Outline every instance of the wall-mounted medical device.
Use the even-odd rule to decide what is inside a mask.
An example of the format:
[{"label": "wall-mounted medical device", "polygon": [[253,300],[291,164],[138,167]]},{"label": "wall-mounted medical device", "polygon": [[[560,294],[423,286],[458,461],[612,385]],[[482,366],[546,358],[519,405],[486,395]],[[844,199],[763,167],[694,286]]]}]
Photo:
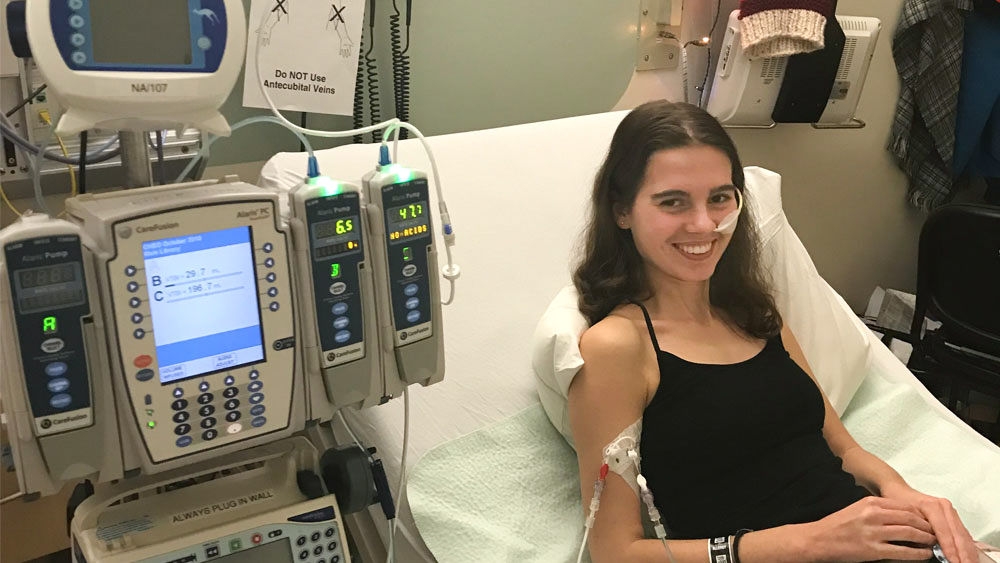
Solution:
[{"label": "wall-mounted medical device", "polygon": [[[335,496],[320,492],[314,499],[303,493],[299,484],[303,472],[313,475],[319,472],[317,452],[305,438],[297,437],[258,447],[228,458],[225,464],[200,464],[153,478],[145,477],[108,486],[81,503],[72,524],[74,560],[78,563],[191,563],[209,561],[219,563],[351,563],[342,517]],[[223,475],[211,480],[205,479],[205,473]],[[138,496],[139,500],[128,502],[129,498]]]},{"label": "wall-mounted medical device", "polygon": [[394,368],[402,385],[417,383],[428,385],[440,381],[444,374],[443,333],[436,247],[434,243],[427,175],[420,171],[406,168],[396,164],[386,164],[365,175],[363,183],[368,204],[367,209],[373,237],[372,251],[374,261],[383,371],[389,384],[396,378],[390,376]]},{"label": "wall-mounted medical device", "polygon": [[372,262],[370,258],[368,220],[359,186],[346,182],[340,182],[324,176],[316,176],[309,179],[288,194],[291,215],[289,221],[294,240],[303,328],[302,345],[313,418],[328,420],[336,410],[344,406],[365,407],[376,405],[387,395],[380,362]]},{"label": "wall-mounted medical device", "polygon": [[[751,58],[743,51],[738,10],[730,14],[706,110],[727,126],[767,127],[775,125],[772,116],[786,72],[789,57]],[[880,21],[875,18],[837,15],[837,20],[846,36],[842,54],[825,108],[816,124],[820,126],[858,126],[862,123],[854,119],[855,113],[881,27]]]},{"label": "wall-mounted medical device", "polygon": [[181,1],[135,0],[124,10],[116,3],[86,0],[34,0],[26,4],[26,25],[32,55],[44,75],[49,91],[67,111],[59,120],[56,129],[57,134],[70,134],[93,128],[141,130],[172,128],[185,124],[219,135],[229,135],[229,126],[218,110],[227,97],[241,70],[246,40],[246,24],[242,3],[237,0],[189,0]]},{"label": "wall-mounted medical device", "polygon": [[104,326],[91,262],[93,245],[79,227],[63,220],[28,214],[0,233],[0,316],[5,330],[0,342],[4,406],[20,489],[28,493],[53,494],[66,482],[85,478],[106,481],[122,477],[122,465],[111,384],[105,370]]},{"label": "wall-mounted medical device", "polygon": [[304,391],[296,355],[296,332],[288,242],[278,220],[278,197],[232,179],[222,182],[201,182],[98,195],[87,194],[66,201],[69,215],[95,243],[95,277],[101,293],[123,442],[126,470],[140,467],[144,473],[155,473],[282,438],[302,429],[305,419]]}]

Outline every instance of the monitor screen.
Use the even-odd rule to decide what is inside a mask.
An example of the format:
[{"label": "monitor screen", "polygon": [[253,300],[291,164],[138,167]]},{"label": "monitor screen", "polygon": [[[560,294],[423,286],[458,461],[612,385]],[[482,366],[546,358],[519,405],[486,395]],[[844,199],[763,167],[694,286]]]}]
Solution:
[{"label": "monitor screen", "polygon": [[250,226],[227,229],[145,242],[142,246],[149,294],[150,311],[160,378],[162,384],[262,361],[264,357],[263,337]]},{"label": "monitor screen", "polygon": [[122,3],[105,0],[90,0],[89,5],[93,57],[95,62],[105,64],[168,65],[189,65],[192,61],[189,4],[188,0],[130,0],[127,10],[122,8]]}]

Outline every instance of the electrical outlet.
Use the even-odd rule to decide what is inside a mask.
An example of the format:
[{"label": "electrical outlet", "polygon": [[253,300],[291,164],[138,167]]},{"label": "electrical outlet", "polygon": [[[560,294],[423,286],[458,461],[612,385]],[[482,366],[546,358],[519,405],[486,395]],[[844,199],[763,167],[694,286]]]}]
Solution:
[{"label": "electrical outlet", "polygon": [[636,70],[673,69],[678,68],[680,55],[680,42],[681,0],[641,0],[640,5],[639,31]]}]

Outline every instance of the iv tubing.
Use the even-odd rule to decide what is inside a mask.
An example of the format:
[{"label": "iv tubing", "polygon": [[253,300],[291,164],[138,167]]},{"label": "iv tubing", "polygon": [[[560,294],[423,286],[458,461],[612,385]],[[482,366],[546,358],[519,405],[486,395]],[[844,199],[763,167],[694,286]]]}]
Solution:
[{"label": "iv tubing", "polygon": [[[203,146],[199,151],[192,159],[176,179],[174,183],[181,183],[193,169],[201,159],[209,157],[210,152],[210,148],[213,143],[223,137],[209,135]],[[255,116],[243,120],[234,124],[231,128],[233,132],[245,126],[260,123],[273,123],[284,126],[283,122],[276,118],[271,116]],[[313,157],[313,149],[307,138],[299,132],[294,130],[292,131],[304,146],[309,156]]]}]

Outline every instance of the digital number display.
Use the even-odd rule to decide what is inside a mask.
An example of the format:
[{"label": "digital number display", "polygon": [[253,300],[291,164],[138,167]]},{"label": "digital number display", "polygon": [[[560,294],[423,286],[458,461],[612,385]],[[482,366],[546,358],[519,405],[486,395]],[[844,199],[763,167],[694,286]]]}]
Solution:
[{"label": "digital number display", "polygon": [[426,212],[426,200],[420,200],[411,203],[387,209],[386,213],[388,237],[390,241],[398,241],[412,237],[422,235],[429,232],[429,218]]},{"label": "digital number display", "polygon": [[51,266],[48,266],[18,271],[18,276],[20,287],[24,289],[32,288],[40,286],[60,284],[67,282],[72,282],[77,280],[75,263],[64,263]]},{"label": "digital number display", "polygon": [[347,234],[354,233],[358,223],[358,216],[326,221],[314,224],[312,228],[314,239],[324,239]]},{"label": "digital number display", "polygon": [[263,337],[250,227],[245,226],[147,242],[142,244],[152,323],[161,384],[264,360]]},{"label": "digital number display", "polygon": [[59,308],[74,305],[82,304],[84,300],[83,288],[74,288],[62,291],[45,293],[33,296],[19,298],[19,307],[22,313],[28,313],[53,308]]},{"label": "digital number display", "polygon": [[80,265],[77,261],[15,271],[15,288],[19,308],[22,314],[53,308],[60,308],[85,303],[85,297]]},{"label": "digital number display", "polygon": [[395,224],[416,219],[423,218],[425,214],[424,204],[421,202],[418,202],[388,209],[388,220],[390,224]]},{"label": "digital number display", "polygon": [[358,249],[361,246],[355,241],[348,241],[343,243],[328,245],[320,247],[314,249],[314,259],[319,260],[331,257],[342,253]]},{"label": "digital number display", "polygon": [[313,259],[319,261],[340,254],[360,249],[360,235],[361,227],[358,215],[356,215],[314,223],[311,227],[313,243]]}]

